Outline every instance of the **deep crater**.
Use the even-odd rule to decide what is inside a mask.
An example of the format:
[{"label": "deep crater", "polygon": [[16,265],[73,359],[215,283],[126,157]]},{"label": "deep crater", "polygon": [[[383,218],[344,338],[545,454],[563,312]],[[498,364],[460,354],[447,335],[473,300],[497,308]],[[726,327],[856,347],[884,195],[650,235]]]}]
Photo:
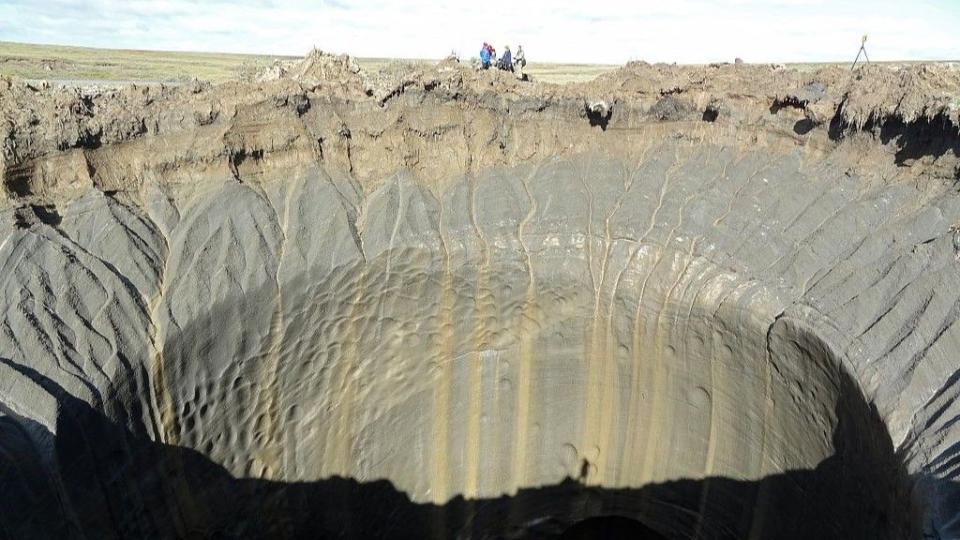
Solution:
[{"label": "deep crater", "polygon": [[[590,520],[608,515],[634,521],[657,538],[898,538],[913,525],[905,474],[883,423],[814,327],[816,319],[780,316],[779,293],[695,253],[680,224],[720,218],[727,209],[705,192],[687,191],[675,207],[640,191],[670,181],[671,175],[768,168],[768,161],[715,148],[668,148],[657,155],[681,155],[681,165],[658,158],[632,171],[613,159],[585,156],[490,172],[451,185],[440,199],[403,173],[390,179],[354,212],[325,173],[314,170],[262,194],[235,182],[203,196],[168,262],[163,303],[155,308],[162,345],[151,377],[131,371],[102,407],[129,416],[112,419],[25,366],[7,365],[58,398],[56,453],[74,517],[84,532],[147,531],[156,536],[407,538],[578,538],[627,525]],[[795,175],[799,160],[781,157],[772,172]],[[97,199],[82,212],[111,207],[111,199]],[[233,205],[239,210],[219,215],[213,209]],[[138,414],[151,426],[136,428]]]},{"label": "deep crater", "polygon": [[[166,361],[186,366],[165,376],[171,404],[170,430],[179,445],[200,450],[197,463],[175,473],[215,530],[246,531],[280,527],[305,535],[323,523],[341,535],[358,538],[556,538],[611,538],[631,529],[622,524],[575,526],[593,517],[613,515],[633,520],[664,538],[889,538],[908,529],[912,516],[899,505],[908,497],[903,471],[882,422],[823,343],[799,323],[754,324],[745,306],[715,315],[653,295],[648,306],[635,294],[643,281],[667,284],[680,276],[648,275],[658,270],[625,261],[616,298],[605,298],[598,311],[594,291],[564,275],[587,260],[534,262],[533,281],[520,260],[465,261],[459,269],[445,272],[447,261],[435,251],[388,251],[360,268],[347,268],[320,281],[291,282],[280,348],[264,342],[249,356],[241,344],[255,341],[245,327],[211,340],[224,320],[251,315],[251,303],[216,305],[208,318],[179,331],[163,348]],[[244,358],[209,372],[213,358]],[[253,483],[249,497],[236,486]]]},{"label": "deep crater", "polygon": [[[360,267],[346,267],[323,279],[290,281],[281,322],[258,304],[275,292],[260,291],[212,306],[203,318],[177,330],[165,344],[160,413],[171,440],[162,444],[125,428],[26,368],[15,368],[62,399],[55,443],[66,490],[85,533],[140,528],[146,515],[159,536],[410,538],[557,538],[629,538],[627,522],[590,522],[591,518],[611,515],[634,521],[651,533],[638,538],[892,538],[909,526],[901,468],[883,424],[826,347],[801,325],[777,321],[769,331],[741,307],[716,315],[652,295],[649,307],[634,295],[643,280],[672,280],[635,261],[623,269],[617,295],[596,308],[594,290],[568,279],[555,267],[588,263],[548,261],[529,274],[519,260],[468,264],[444,274],[445,260],[432,251],[390,251]],[[250,323],[259,317],[282,325],[279,345]]]},{"label": "deep crater", "polygon": [[[857,115],[828,133],[829,113],[843,117],[820,86],[782,110],[751,94],[713,92],[702,76],[651,89],[638,73],[685,74],[684,69],[631,64],[612,98],[590,86],[545,97],[516,85],[508,98],[488,88],[522,84],[444,64],[427,84],[409,82],[379,99],[352,86],[310,86],[302,80],[177,90],[156,96],[141,88],[90,99],[91,110],[116,100],[135,104],[119,112],[91,112],[52,136],[26,131],[18,152],[5,154],[0,226],[0,538],[685,539],[862,539],[949,538],[957,526],[956,354],[960,285],[952,224],[960,219],[960,198],[953,183],[956,134],[938,130],[934,142],[910,146],[912,120],[884,138],[855,130]],[[710,77],[783,77],[765,68],[715,66]],[[151,112],[134,122],[124,116],[139,107]],[[21,119],[17,125],[39,129],[47,124]],[[858,111],[848,91],[843,111]]]}]

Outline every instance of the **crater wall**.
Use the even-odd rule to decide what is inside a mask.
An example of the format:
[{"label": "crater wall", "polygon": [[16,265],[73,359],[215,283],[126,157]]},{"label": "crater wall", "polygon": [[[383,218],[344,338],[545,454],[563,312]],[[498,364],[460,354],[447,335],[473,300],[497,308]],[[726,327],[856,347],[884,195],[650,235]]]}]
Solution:
[{"label": "crater wall", "polygon": [[307,92],[304,103],[269,86],[267,95],[193,127],[57,151],[7,164],[0,244],[0,460],[5,488],[0,523],[9,537],[240,537],[553,538],[580,521],[609,514],[634,519],[667,538],[903,538],[956,533],[956,339],[958,272],[953,225],[960,203],[942,156],[900,164],[894,149],[864,133],[833,141],[825,125],[798,136],[791,117],[772,108],[765,117],[729,113],[750,107],[736,100],[705,122],[694,103],[673,107],[680,117],[662,118],[639,102],[616,101],[608,124],[594,125],[573,97],[537,105],[516,96],[477,109],[412,90],[388,105],[328,101]]}]

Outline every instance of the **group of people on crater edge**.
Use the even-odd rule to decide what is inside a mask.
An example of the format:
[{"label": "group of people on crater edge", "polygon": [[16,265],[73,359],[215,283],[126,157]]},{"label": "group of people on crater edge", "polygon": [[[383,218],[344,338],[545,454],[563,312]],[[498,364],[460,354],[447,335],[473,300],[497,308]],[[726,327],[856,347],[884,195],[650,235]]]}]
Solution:
[{"label": "group of people on crater edge", "polygon": [[509,45],[504,46],[504,53],[498,60],[496,50],[489,44],[484,42],[480,52],[480,69],[484,70],[494,67],[501,70],[513,72],[519,79],[524,80],[523,70],[526,65],[525,55],[521,45],[517,46],[516,54],[512,54]]}]

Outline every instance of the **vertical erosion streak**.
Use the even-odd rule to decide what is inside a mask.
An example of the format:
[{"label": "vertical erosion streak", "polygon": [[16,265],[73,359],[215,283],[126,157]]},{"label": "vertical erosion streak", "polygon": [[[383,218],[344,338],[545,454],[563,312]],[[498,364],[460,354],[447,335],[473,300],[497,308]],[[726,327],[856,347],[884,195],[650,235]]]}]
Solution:
[{"label": "vertical erosion streak", "polygon": [[[764,401],[763,406],[764,410],[762,426],[760,472],[762,476],[775,471],[767,469],[770,425],[773,417],[772,374],[771,369],[773,361],[773,352],[771,348],[771,334],[777,321],[783,313],[782,312],[773,319],[768,328],[766,338],[766,351],[764,367]],[[769,490],[764,484],[758,490],[753,509],[753,513],[749,536],[751,540],[764,538],[763,533],[766,516],[769,506]]]},{"label": "vertical erosion streak", "polygon": [[[630,349],[632,360],[628,410],[625,431],[625,440],[621,460],[621,477],[629,482],[624,484],[634,486],[636,457],[635,452],[639,436],[642,432],[640,409],[645,396],[642,390],[643,379],[641,374],[647,358],[643,353],[643,320],[642,307],[648,281],[655,271],[660,259],[659,253],[654,263],[648,271],[641,284],[634,314],[631,345]],[[634,258],[645,255],[645,246],[641,245],[635,250]],[[631,260],[630,265],[635,263]]]},{"label": "vertical erosion streak", "polygon": [[259,471],[248,471],[252,475],[258,475],[263,478],[276,478],[286,470],[282,462],[283,446],[281,427],[279,373],[283,343],[284,324],[283,313],[283,291],[280,274],[286,250],[287,234],[293,189],[288,187],[286,193],[283,218],[262,189],[256,190],[267,206],[272,209],[280,235],[280,244],[277,250],[277,260],[275,272],[276,299],[274,312],[271,316],[267,350],[256,403],[255,424],[261,424],[263,432],[262,442],[258,446]]},{"label": "vertical erosion streak", "polygon": [[518,371],[516,385],[516,419],[512,443],[513,447],[511,483],[510,493],[515,493],[525,484],[527,465],[527,436],[529,429],[531,378],[533,358],[533,342],[536,332],[536,319],[531,313],[536,307],[536,283],[529,246],[524,242],[523,235],[526,227],[538,210],[537,203],[529,188],[529,181],[535,177],[539,171],[539,166],[521,183],[531,205],[527,214],[518,225],[517,236],[523,253],[528,273],[528,285],[520,314],[519,333]]},{"label": "vertical erosion streak", "polygon": [[153,391],[151,395],[151,406],[156,427],[154,435],[160,443],[173,445],[177,444],[174,427],[175,418],[174,407],[170,396],[167,387],[164,357],[164,345],[158,318],[166,292],[168,268],[170,256],[169,249],[169,241],[164,237],[168,247],[168,252],[164,262],[157,294],[154,300],[150,303],[151,335],[155,352],[153,366],[151,372],[151,386]]},{"label": "vertical erosion streak", "polygon": [[[150,302],[149,311],[151,322],[151,339],[155,350],[149,384],[151,388],[150,402],[155,430],[154,435],[159,443],[173,445],[177,444],[175,425],[175,409],[167,385],[164,357],[164,344],[159,323],[159,314],[167,291],[170,259],[171,255],[169,238],[161,231],[166,245],[166,254],[160,276],[156,297]],[[171,511],[169,515],[174,520],[173,528],[180,535],[186,535],[188,524],[198,522],[198,506],[194,503],[191,492],[184,481],[183,464],[174,457],[162,465],[171,470],[169,475],[172,479],[169,484],[164,485],[165,496],[169,498]]]},{"label": "vertical erosion streak", "polygon": [[[616,473],[614,480],[615,485],[622,485],[624,468],[623,457],[623,447],[630,431],[622,430],[614,430],[614,417],[605,424],[606,434],[600,439],[606,442],[606,447],[599,452],[597,469],[599,473],[598,483],[603,482],[609,472],[608,469],[612,464]],[[614,354],[613,363],[616,376],[613,387],[617,394],[616,398],[610,403],[621,403],[621,388],[617,354],[618,349],[614,334],[615,310],[617,295],[623,275],[630,267],[640,249],[640,245],[631,245],[622,267],[617,274],[611,289],[606,317],[607,349]],[[649,148],[645,148],[638,161],[637,168],[633,170],[624,184],[623,189],[610,212],[604,219],[605,241],[607,245],[607,254],[605,261],[609,259],[611,249],[614,241],[610,224],[611,220],[621,209],[626,196],[633,186],[640,168],[639,164],[644,162]],[[633,409],[627,409],[625,421],[629,424]],[[614,462],[615,457],[618,447],[620,451],[620,463]],[[599,295],[595,309],[599,313]],[[619,239],[620,242],[628,242],[628,239]],[[634,397],[630,396],[630,402]]]},{"label": "vertical erosion streak", "polygon": [[[639,476],[641,484],[650,483],[654,478],[654,471],[659,455],[657,446],[660,441],[660,435],[665,421],[661,412],[666,402],[672,398],[665,387],[668,383],[666,376],[672,362],[677,361],[675,351],[666,341],[666,330],[664,329],[663,316],[669,305],[674,292],[689,267],[689,260],[685,260],[683,270],[676,272],[675,263],[677,259],[665,245],[659,253],[656,268],[661,260],[668,257],[671,259],[670,272],[675,272],[677,276],[669,288],[665,291],[662,303],[658,308],[653,330],[653,357],[651,377],[651,400],[649,416],[650,420],[648,428],[644,433],[645,441]],[[669,187],[671,176],[668,171],[661,189],[658,204],[652,215],[650,224],[642,239],[643,242],[654,228],[659,212],[663,207],[665,194]],[[665,241],[669,242],[672,231]],[[644,505],[648,502],[645,496]]]},{"label": "vertical erosion streak", "polygon": [[[642,419],[641,406],[646,397],[641,389],[643,384],[642,369],[645,365],[644,360],[648,360],[653,373],[651,378],[655,379],[660,359],[656,350],[649,356],[643,353],[644,322],[643,311],[644,299],[649,281],[655,275],[663,257],[664,248],[659,248],[654,256],[654,262],[647,271],[641,284],[634,316],[634,324],[631,349],[633,360],[630,399],[627,417],[626,438],[623,455],[622,469],[624,477],[630,480],[632,486],[638,479],[641,483],[646,483],[646,479],[643,475],[643,470],[637,471],[635,466],[639,459],[645,459],[645,454],[638,456],[634,455],[641,437],[646,438],[646,430],[638,427]],[[645,254],[644,243],[655,225],[658,212],[662,206],[672,170],[679,165],[679,157],[675,148],[674,163],[665,173],[663,182],[660,188],[657,207],[652,213],[650,223],[638,241],[639,245],[634,255]],[[647,418],[649,424],[656,423],[656,418],[649,412]]]},{"label": "vertical erosion streak", "polygon": [[[434,408],[432,418],[432,446],[430,451],[431,467],[430,481],[431,499],[436,505],[447,502],[449,490],[449,463],[448,454],[450,450],[450,399],[452,379],[454,337],[453,314],[455,299],[453,287],[453,276],[443,223],[444,215],[444,206],[440,200],[439,230],[444,260],[440,293],[437,303],[438,323],[436,366],[437,372],[434,384]],[[442,539],[445,532],[442,513],[436,524],[435,538]]]},{"label": "vertical erosion streak", "polygon": [[[640,249],[640,245],[631,246],[622,267],[618,271],[610,288],[607,308],[605,316],[601,311],[603,288],[615,244],[611,228],[611,219],[622,209],[623,202],[634,183],[650,147],[641,154],[636,167],[623,184],[623,189],[604,221],[604,240],[605,250],[602,264],[600,285],[596,293],[596,303],[594,311],[594,339],[599,340],[600,348],[594,347],[587,359],[587,368],[594,357],[602,363],[603,387],[595,387],[600,394],[599,416],[597,423],[601,429],[594,448],[586,447],[585,451],[595,453],[597,474],[594,480],[597,485],[618,485],[622,482],[624,470],[623,446],[630,435],[629,425],[635,408],[626,409],[626,429],[615,429],[622,420],[618,413],[618,406],[622,412],[621,397],[622,389],[618,355],[618,345],[614,330],[616,300],[623,274],[629,269]],[[611,472],[614,476],[614,483],[606,481]],[[631,392],[628,400],[634,404],[635,397]],[[616,461],[616,451],[620,449],[620,462]],[[620,243],[628,239],[618,239]],[[628,392],[637,390],[631,387]],[[603,331],[598,337],[597,331]]]},{"label": "vertical erosion streak", "polygon": [[[684,267],[666,294],[657,320],[656,335],[656,350],[666,352],[674,349],[668,345],[664,347],[662,341],[667,331],[662,318],[665,311],[680,284],[687,281],[682,291],[677,295],[677,305],[682,305],[690,287],[699,284],[693,298],[690,302],[684,318],[682,311],[678,309],[670,329],[679,340],[680,352],[672,361],[684,363],[693,361],[688,352],[688,335],[691,317],[703,287],[703,273],[694,278],[688,278],[692,266],[696,268],[695,261],[696,247],[701,237],[690,240],[690,246],[684,258]],[[667,243],[671,242],[675,234],[683,231],[684,212],[694,199],[703,197],[706,190],[727,177],[727,170],[730,162],[725,162],[719,173],[693,191],[683,199],[679,206],[677,223],[672,227],[666,238]],[[715,448],[715,407],[710,404],[711,419],[705,468],[711,472],[704,474],[705,484],[712,473]],[[710,393],[714,391],[713,386],[715,363],[711,361]],[[703,504],[701,504],[697,525],[698,529],[702,523]],[[705,503],[708,490],[705,486],[701,503]],[[666,384],[666,381],[655,381],[655,384]],[[675,408],[675,403],[672,399],[668,404]],[[674,417],[668,413],[667,417]],[[652,438],[648,443],[656,439]],[[698,537],[698,532],[694,537]]]},{"label": "vertical erosion streak", "polygon": [[[618,375],[612,329],[616,291],[623,269],[618,273],[611,288],[606,314],[601,310],[609,262],[612,255],[613,245],[610,229],[610,218],[620,206],[625,195],[625,190],[618,198],[609,214],[604,217],[603,255],[600,264],[599,278],[596,282],[594,293],[595,299],[592,322],[588,338],[584,365],[590,374],[586,407],[590,408],[599,400],[595,418],[585,415],[584,445],[583,450],[596,460],[588,471],[596,471],[593,478],[583,479],[599,485],[604,485],[607,469],[609,449],[613,447],[611,439],[617,417],[614,413],[614,407],[619,401]],[[580,179],[585,189],[590,193],[588,219],[588,246],[592,246],[595,235],[593,228],[593,197],[581,172]],[[595,170],[592,163],[586,170]],[[593,264],[591,259],[590,266],[591,276]]]},{"label": "vertical erosion streak", "polygon": [[[664,295],[663,302],[658,311],[654,332],[654,345],[655,355],[658,360],[654,362],[651,387],[657,390],[652,397],[650,415],[652,420],[646,434],[646,441],[640,476],[644,484],[654,481],[654,472],[659,454],[658,445],[661,441],[661,432],[666,421],[662,412],[665,406],[673,406],[672,397],[667,386],[670,382],[667,377],[667,372],[673,368],[672,363],[685,361],[675,355],[675,349],[668,343],[667,326],[663,320],[664,313],[668,310],[675,290],[689,269],[690,261],[686,259],[683,270],[677,273],[677,277]],[[671,265],[671,271],[675,270]]]},{"label": "vertical erosion streak", "polygon": [[602,483],[603,472],[600,464],[603,458],[599,454],[602,436],[600,427],[606,422],[606,404],[608,400],[603,389],[609,382],[606,341],[607,326],[604,322],[605,317],[600,315],[600,306],[605,273],[605,266],[610,247],[605,241],[603,258],[600,265],[599,278],[594,277],[593,246],[594,239],[593,224],[594,199],[583,178],[584,174],[581,168],[580,180],[587,194],[588,203],[586,242],[588,271],[595,300],[592,320],[587,332],[583,365],[588,374],[587,395],[583,417],[584,426],[580,451],[589,455],[593,462],[587,471],[598,471],[586,477],[581,473],[581,480]]},{"label": "vertical erosion streak", "polygon": [[[324,450],[320,458],[321,478],[339,475],[344,476],[350,473],[352,456],[352,434],[353,402],[352,383],[361,352],[360,345],[365,325],[364,317],[367,307],[366,288],[371,279],[372,264],[364,264],[357,280],[355,292],[346,304],[349,308],[342,343],[342,355],[330,358],[333,365],[329,386],[326,392],[326,408],[329,415],[325,433]],[[383,287],[388,286],[389,274],[386,274]]]},{"label": "vertical erosion streak", "polygon": [[[714,473],[715,467],[719,417],[717,403],[720,393],[717,389],[726,387],[721,381],[718,363],[714,352],[719,346],[717,336],[711,333],[708,341],[704,340],[704,347],[708,350],[707,359],[709,366],[709,401],[710,413],[706,455],[704,461],[702,487],[696,517],[697,521],[695,527],[693,539],[701,538],[708,503],[710,498],[711,479]],[[690,310],[687,315],[688,322],[693,309],[698,303],[701,294],[709,285],[709,280],[701,279],[700,287],[691,304]]]},{"label": "vertical erosion streak", "polygon": [[[374,298],[367,298],[367,285],[378,281],[375,275],[373,261],[367,260],[357,282],[356,292],[349,304],[349,315],[343,340],[343,355],[332,360],[334,364],[331,386],[327,393],[327,407],[330,413],[321,465],[324,477],[337,475],[346,476],[352,473],[355,400],[359,398],[354,387],[362,359],[362,341],[370,338],[366,335],[368,302],[373,302],[379,310],[374,322],[378,324],[374,338],[378,343],[381,339],[384,304],[387,294],[381,294]],[[403,201],[403,182],[396,181],[398,191],[395,218],[388,247],[379,254],[386,257],[384,277],[379,281],[381,293],[389,289],[397,234],[404,214]],[[361,214],[365,215],[368,209],[361,203]],[[362,234],[358,230],[358,236],[362,243]]]},{"label": "vertical erosion streak", "polygon": [[336,366],[331,385],[327,395],[327,407],[330,412],[330,420],[327,426],[323,453],[321,460],[321,477],[347,474],[349,470],[348,464],[350,457],[349,424],[352,414],[349,390],[351,386],[350,381],[353,375],[353,370],[359,355],[359,330],[361,314],[368,275],[368,271],[364,267],[358,280],[356,291],[350,303],[350,315],[347,322],[342,357],[332,359]]},{"label": "vertical erosion streak", "polygon": [[[631,367],[630,385],[627,391],[629,397],[624,429],[619,440],[619,463],[615,463],[617,472],[615,480],[617,485],[624,485],[627,471],[628,455],[632,446],[630,442],[632,430],[634,425],[634,411],[638,408],[639,398],[639,358],[638,354],[639,346],[636,340],[638,335],[639,307],[641,302],[638,301],[631,353],[634,361]],[[625,238],[620,241],[630,241],[633,245],[613,285],[607,314],[608,324],[611,334],[615,314],[614,309],[616,301],[616,296],[623,274],[629,270],[635,263],[637,258],[643,251],[642,244]],[[627,195],[632,189],[650,148],[646,147],[638,160],[612,210],[605,220],[605,238],[609,245],[613,240],[610,225],[610,221],[620,210]],[[604,464],[608,466],[612,462],[614,450],[617,446],[614,439],[611,425],[607,440],[606,456]],[[610,335],[611,343],[614,336]],[[620,390],[619,383],[616,389]]]},{"label": "vertical erosion streak", "polygon": [[477,281],[474,296],[474,325],[471,338],[471,347],[476,353],[470,372],[470,380],[468,386],[471,390],[468,412],[468,425],[466,443],[465,475],[463,489],[463,496],[470,501],[479,495],[481,409],[482,405],[482,382],[483,363],[482,352],[485,348],[486,315],[493,312],[492,308],[486,300],[490,259],[489,246],[486,239],[476,221],[475,194],[475,178],[470,180],[469,217],[480,241],[482,259],[477,272]]}]

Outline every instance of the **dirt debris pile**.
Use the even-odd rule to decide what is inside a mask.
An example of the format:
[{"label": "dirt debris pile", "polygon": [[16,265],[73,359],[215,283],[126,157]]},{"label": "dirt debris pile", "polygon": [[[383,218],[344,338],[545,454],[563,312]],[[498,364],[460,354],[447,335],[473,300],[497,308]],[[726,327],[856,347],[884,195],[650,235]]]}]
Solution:
[{"label": "dirt debris pile", "polygon": [[[950,66],[924,65],[895,68],[873,65],[853,71],[833,66],[813,72],[775,70],[767,66],[725,64],[701,67],[690,67],[634,62],[587,83],[560,85],[521,82],[496,71],[479,72],[450,59],[435,65],[396,63],[372,73],[363,72],[348,55],[333,55],[314,50],[298,64],[274,66],[257,84],[227,83],[214,88],[197,82],[182,86],[130,86],[123,89],[89,93],[81,89],[39,88],[22,82],[5,80],[0,95],[0,113],[4,119],[2,135],[5,169],[39,156],[74,148],[93,148],[150,135],[160,135],[214,123],[217,117],[275,96],[299,96],[383,105],[407,93],[419,100],[432,99],[486,109],[541,110],[573,103],[604,101],[623,111],[652,110],[654,115],[673,121],[724,111],[728,124],[771,123],[764,113],[793,108],[818,126],[840,125],[844,131],[878,130],[888,120],[909,124],[921,120],[941,122],[945,131],[955,131],[960,123],[960,71]],[[662,108],[676,109],[664,116]],[[669,103],[660,101],[670,95]]]}]

